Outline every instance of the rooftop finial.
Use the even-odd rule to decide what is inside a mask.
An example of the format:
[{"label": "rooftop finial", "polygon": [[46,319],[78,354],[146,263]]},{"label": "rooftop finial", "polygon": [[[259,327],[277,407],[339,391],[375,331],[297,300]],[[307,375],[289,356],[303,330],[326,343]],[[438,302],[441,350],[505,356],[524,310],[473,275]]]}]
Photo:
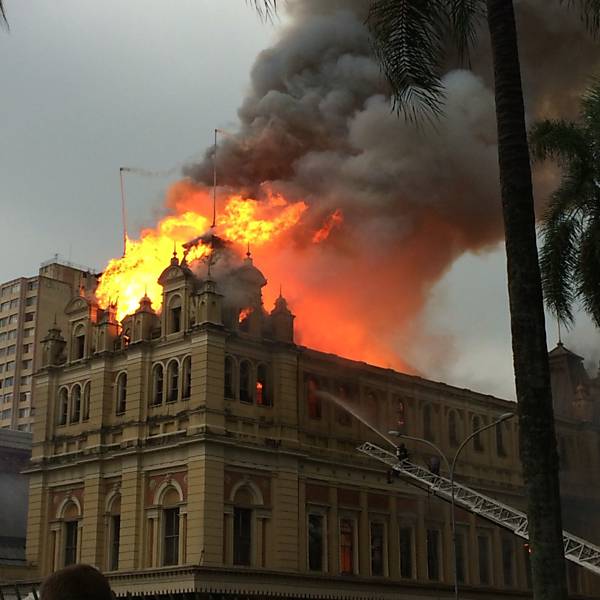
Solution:
[{"label": "rooftop finial", "polygon": [[561,346],[562,346],[561,329],[561,324],[560,319],[557,319],[558,335],[558,345]]},{"label": "rooftop finial", "polygon": [[246,254],[247,258],[251,258],[250,246],[250,242],[248,240],[247,245],[247,250]]},{"label": "rooftop finial", "polygon": [[279,291],[279,298],[280,298],[284,297],[282,295],[282,285],[280,282]]}]

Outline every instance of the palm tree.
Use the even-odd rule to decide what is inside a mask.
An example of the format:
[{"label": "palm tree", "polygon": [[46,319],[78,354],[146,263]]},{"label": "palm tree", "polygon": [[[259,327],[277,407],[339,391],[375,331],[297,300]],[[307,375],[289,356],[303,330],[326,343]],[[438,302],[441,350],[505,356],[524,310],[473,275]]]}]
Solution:
[{"label": "palm tree", "polygon": [[[449,54],[448,39],[453,40],[461,56],[465,57],[477,38],[477,21],[485,19],[490,33],[494,72],[501,196],[505,232],[513,357],[520,430],[520,454],[528,502],[529,534],[533,551],[531,558],[534,598],[566,599],[566,591],[557,455],[547,352],[540,270],[538,260],[532,183],[513,0],[372,0],[368,20],[376,55],[391,87],[394,108],[409,120],[418,119],[424,114],[433,119],[443,111],[442,65]],[[578,5],[587,26],[595,34],[600,28],[600,4],[595,0],[558,0],[567,5]]]},{"label": "palm tree", "polygon": [[555,159],[563,170],[561,183],[551,197],[543,218],[542,227],[543,241],[540,259],[542,282],[546,304],[559,320],[569,325],[573,322],[573,302],[579,301],[600,327],[600,165],[598,161],[600,149],[600,80],[596,80],[581,99],[580,121],[546,120],[535,123],[530,132],[530,145],[533,157],[538,160]]}]

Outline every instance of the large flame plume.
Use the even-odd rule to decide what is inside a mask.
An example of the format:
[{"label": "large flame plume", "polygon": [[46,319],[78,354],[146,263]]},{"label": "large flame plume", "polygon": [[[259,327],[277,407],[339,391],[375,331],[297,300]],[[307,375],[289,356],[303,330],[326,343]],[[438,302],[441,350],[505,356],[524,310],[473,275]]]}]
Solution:
[{"label": "large flame plume", "polygon": [[[176,187],[178,195],[185,195],[187,208],[162,219],[156,227],[143,230],[137,240],[127,238],[125,256],[110,261],[100,279],[96,294],[100,307],[116,304],[118,321],[138,308],[140,299],[145,295],[149,297],[155,310],[161,309],[162,289],[157,280],[174,252],[180,257],[185,254],[189,264],[207,257],[211,250],[209,245],[199,240],[197,244],[187,247],[186,244],[212,229],[208,215],[210,202],[209,192],[183,182]],[[229,196],[226,200],[222,212],[217,217],[213,233],[244,249],[249,246],[256,248],[276,242],[285,232],[298,223],[307,206],[301,201],[290,203],[279,195],[269,193],[266,200],[262,202],[236,195]]]}]

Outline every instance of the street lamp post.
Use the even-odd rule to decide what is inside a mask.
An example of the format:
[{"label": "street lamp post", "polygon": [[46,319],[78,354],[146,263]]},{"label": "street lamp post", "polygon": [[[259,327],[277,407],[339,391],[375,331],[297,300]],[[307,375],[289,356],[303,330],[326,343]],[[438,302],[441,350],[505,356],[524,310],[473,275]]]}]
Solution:
[{"label": "street lamp post", "polygon": [[445,464],[450,476],[451,492],[451,528],[454,558],[453,562],[454,592],[455,600],[459,600],[458,568],[457,555],[457,541],[456,528],[455,505],[455,498],[454,477],[457,461],[463,449],[467,443],[480,433],[514,416],[513,412],[508,412],[501,415],[489,424],[479,428],[473,432],[462,441],[455,453],[451,463],[443,451],[434,443],[426,439],[408,435],[397,431],[389,431],[388,434],[397,436],[401,438],[418,442],[423,443],[433,448],[442,459]]}]

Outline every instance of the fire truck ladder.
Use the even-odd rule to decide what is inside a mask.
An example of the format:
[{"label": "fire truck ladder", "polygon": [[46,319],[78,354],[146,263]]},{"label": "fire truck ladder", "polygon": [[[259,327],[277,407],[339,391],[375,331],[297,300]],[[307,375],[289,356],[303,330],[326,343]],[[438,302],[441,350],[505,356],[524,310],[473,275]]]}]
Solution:
[{"label": "fire truck ladder", "polygon": [[[510,531],[523,539],[528,540],[528,520],[525,514],[511,507],[460,484],[454,482],[454,498],[456,506],[470,511]],[[436,474],[405,459],[400,461],[395,454],[369,442],[364,442],[357,450],[389,466],[396,472],[408,478],[412,484],[428,490],[433,494],[451,503],[452,495],[452,485],[450,480]],[[567,559],[596,574],[600,574],[600,547],[596,546],[563,530],[564,554]]]}]

